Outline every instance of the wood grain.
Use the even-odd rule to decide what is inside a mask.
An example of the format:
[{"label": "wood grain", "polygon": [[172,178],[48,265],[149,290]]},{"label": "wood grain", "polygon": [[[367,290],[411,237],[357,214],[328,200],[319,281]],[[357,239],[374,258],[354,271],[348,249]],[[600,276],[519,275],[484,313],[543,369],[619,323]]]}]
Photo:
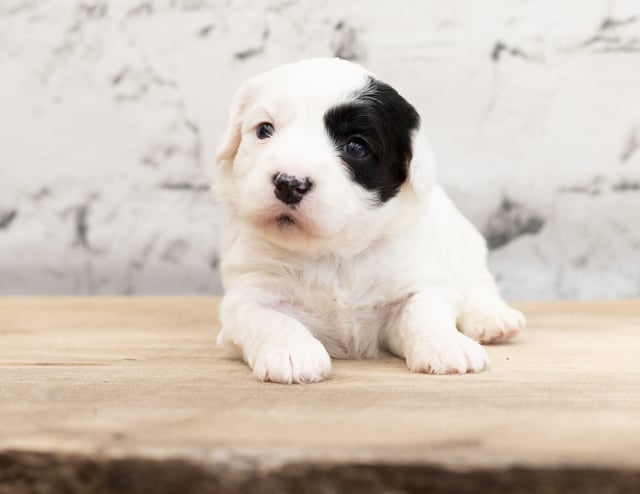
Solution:
[{"label": "wood grain", "polygon": [[[228,358],[215,346],[218,298],[5,298],[0,300],[0,465],[14,465],[24,478],[35,458],[72,466],[80,459],[104,466],[117,461],[183,462],[210,475],[246,472],[237,479],[269,477],[294,465],[327,469],[369,464],[375,473],[394,466],[463,476],[475,472],[552,472],[565,471],[612,472],[632,487],[640,487],[640,316],[640,301],[517,303],[529,319],[529,328],[512,343],[488,347],[493,368],[478,375],[436,376],[410,374],[401,360],[392,357],[367,361],[335,361],[331,379],[318,384],[287,386],[257,382],[245,364]],[[230,480],[225,492],[241,485]],[[333,483],[342,478],[333,471]]]}]

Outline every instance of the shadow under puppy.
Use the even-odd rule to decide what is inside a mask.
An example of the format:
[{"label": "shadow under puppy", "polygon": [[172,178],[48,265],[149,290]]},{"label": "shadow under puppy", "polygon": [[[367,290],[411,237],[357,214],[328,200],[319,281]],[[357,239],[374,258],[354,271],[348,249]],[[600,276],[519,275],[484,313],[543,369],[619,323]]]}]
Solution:
[{"label": "shadow under puppy", "polygon": [[358,65],[339,59],[315,58],[279,67],[245,81],[233,99],[228,130],[221,140],[217,156],[219,167],[215,190],[224,210],[221,271],[225,293],[220,309],[222,329],[218,342],[239,352],[259,380],[287,383],[315,382],[329,376],[332,358],[369,358],[386,349],[405,359],[410,371],[437,374],[479,372],[489,365],[487,354],[478,341],[487,343],[510,338],[525,326],[524,316],[504,303],[486,264],[487,251],[484,239],[460,213],[434,180],[435,166],[428,144],[420,131],[420,115],[398,92]]}]

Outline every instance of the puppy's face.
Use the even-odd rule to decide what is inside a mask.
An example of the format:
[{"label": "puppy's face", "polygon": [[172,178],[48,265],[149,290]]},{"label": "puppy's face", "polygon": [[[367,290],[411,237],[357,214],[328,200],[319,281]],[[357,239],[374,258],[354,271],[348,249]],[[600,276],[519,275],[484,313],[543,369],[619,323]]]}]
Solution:
[{"label": "puppy's face", "polygon": [[355,64],[337,59],[311,59],[277,68],[247,81],[234,97],[228,132],[223,136],[217,157],[221,168],[216,189],[219,197],[238,217],[254,226],[262,235],[277,244],[290,249],[318,251],[345,248],[349,245],[372,241],[394,222],[401,222],[408,202],[426,198],[433,179],[433,167],[426,144],[418,134],[419,116],[415,109],[394,90]]}]

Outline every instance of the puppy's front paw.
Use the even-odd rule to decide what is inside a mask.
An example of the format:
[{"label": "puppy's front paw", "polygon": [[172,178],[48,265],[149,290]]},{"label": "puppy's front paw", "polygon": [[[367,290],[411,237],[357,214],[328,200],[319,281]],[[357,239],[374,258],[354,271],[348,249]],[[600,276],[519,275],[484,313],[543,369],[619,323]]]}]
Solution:
[{"label": "puppy's front paw", "polygon": [[460,323],[461,329],[465,334],[474,339],[483,343],[495,343],[507,340],[513,337],[521,331],[526,326],[526,321],[524,315],[520,312],[510,307],[501,301],[480,304],[470,310],[461,318]]},{"label": "puppy's front paw", "polygon": [[484,348],[476,342],[458,332],[447,335],[428,335],[414,341],[406,353],[406,361],[409,371],[436,374],[463,374],[469,372],[479,372],[489,367],[489,359]]},{"label": "puppy's front paw", "polygon": [[286,384],[297,383],[308,383],[320,381],[326,378],[331,370],[331,360],[329,354],[321,343],[310,335],[298,335],[289,338],[285,341],[281,340],[266,343],[259,349],[255,358],[251,365],[255,376],[262,381],[268,381]]}]

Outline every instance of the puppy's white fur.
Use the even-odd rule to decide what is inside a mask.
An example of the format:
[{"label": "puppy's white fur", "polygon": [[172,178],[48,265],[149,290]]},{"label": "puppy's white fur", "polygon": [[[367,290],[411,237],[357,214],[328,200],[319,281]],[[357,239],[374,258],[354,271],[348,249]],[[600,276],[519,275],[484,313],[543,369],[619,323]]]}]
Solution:
[{"label": "puppy's white fur", "polygon": [[[240,354],[259,379],[285,383],[322,381],[330,372],[332,358],[375,358],[384,349],[404,358],[410,371],[438,374],[476,372],[488,367],[488,357],[480,343],[508,339],[524,327],[524,316],[504,303],[486,266],[487,251],[484,240],[434,182],[435,165],[426,139],[416,131],[412,136],[412,153],[407,180],[394,198],[377,205],[374,193],[356,184],[338,156],[324,126],[323,116],[330,107],[350,100],[371,74],[355,64],[337,59],[312,59],[280,67],[246,81],[233,99],[229,127],[218,149],[219,172],[215,191],[225,207],[221,266],[225,293],[220,310],[222,330],[217,341]],[[272,177],[279,172],[313,179],[313,189],[294,210],[274,197]],[[264,121],[273,123],[275,132],[272,139],[257,139],[256,128]],[[284,214],[292,220],[284,224],[277,219]]]}]

